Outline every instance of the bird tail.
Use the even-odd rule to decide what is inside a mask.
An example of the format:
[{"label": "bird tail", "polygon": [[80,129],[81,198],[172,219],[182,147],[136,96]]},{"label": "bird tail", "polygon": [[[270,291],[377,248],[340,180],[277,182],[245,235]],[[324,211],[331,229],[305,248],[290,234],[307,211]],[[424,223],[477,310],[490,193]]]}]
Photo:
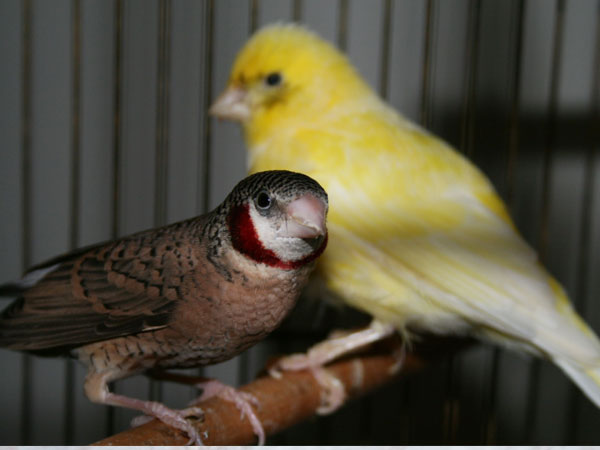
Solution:
[{"label": "bird tail", "polygon": [[585,394],[596,406],[600,408],[600,367],[591,369],[584,369],[569,361],[565,360],[555,360],[555,362],[571,379]]},{"label": "bird tail", "polygon": [[539,330],[539,339],[538,344],[550,357],[596,406],[600,408],[600,341],[594,332],[577,313],[572,306],[563,288],[554,279],[550,279],[551,286],[556,296],[556,307],[563,321],[559,328]]},{"label": "bird tail", "polygon": [[17,282],[10,282],[0,285],[0,297],[17,297],[21,295],[24,291],[24,287]]},{"label": "bird tail", "polygon": [[24,275],[24,277],[19,280],[13,281],[0,285],[0,297],[17,297],[22,295],[26,291],[33,286],[45,276],[56,269],[61,264],[55,263],[53,259],[49,264],[44,264],[33,268]]}]

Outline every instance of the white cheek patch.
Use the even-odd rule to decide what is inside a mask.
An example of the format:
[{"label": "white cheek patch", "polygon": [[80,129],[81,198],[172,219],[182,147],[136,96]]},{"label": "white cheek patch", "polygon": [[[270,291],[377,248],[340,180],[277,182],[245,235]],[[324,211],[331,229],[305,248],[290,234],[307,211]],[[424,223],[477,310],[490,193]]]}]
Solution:
[{"label": "white cheek patch", "polygon": [[278,232],[280,226],[285,227],[285,222],[280,225],[276,224],[273,219],[260,215],[252,205],[248,210],[258,238],[264,248],[272,251],[281,261],[295,261],[303,258],[314,250],[303,240],[299,238],[280,236]]}]

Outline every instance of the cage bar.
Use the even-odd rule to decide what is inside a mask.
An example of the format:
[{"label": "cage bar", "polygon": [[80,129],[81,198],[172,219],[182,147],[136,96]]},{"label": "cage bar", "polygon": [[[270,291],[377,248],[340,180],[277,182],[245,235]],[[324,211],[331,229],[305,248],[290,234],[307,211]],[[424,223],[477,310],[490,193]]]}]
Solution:
[{"label": "cage bar", "polygon": [[[79,242],[80,212],[80,163],[81,159],[80,144],[81,84],[81,0],[72,0],[71,5],[72,14],[71,23],[72,34],[71,41],[72,88],[71,93],[71,170],[70,231],[70,249],[78,248]],[[75,368],[73,360],[66,360],[65,365],[65,409],[63,423],[64,442],[68,445],[72,445],[73,439],[73,425],[75,416],[74,411]]]},{"label": "cage bar", "polygon": [[[202,109],[195,144],[197,150],[196,209],[205,213],[231,179],[217,170],[226,170],[211,135],[212,119],[206,114],[214,89],[222,83],[224,58],[215,55],[222,24],[229,23],[251,33],[268,20],[291,20],[306,23],[345,50],[383,97],[394,97],[404,89],[411,91],[400,100],[417,96],[414,116],[421,125],[432,128],[481,165],[506,199],[527,239],[536,242],[543,260],[556,259],[556,212],[562,207],[555,198],[564,172],[563,135],[572,138],[573,157],[581,167],[575,211],[567,231],[575,244],[566,259],[574,262],[570,293],[577,310],[592,320],[595,314],[590,293],[597,232],[595,226],[600,110],[600,0],[582,0],[588,11],[593,4],[597,18],[585,22],[594,37],[591,66],[591,102],[570,98],[564,87],[573,68],[568,66],[573,29],[572,13],[582,7],[578,1],[513,0],[503,11],[502,29],[489,29],[489,10],[499,4],[488,0],[466,0],[458,3],[451,18],[443,3],[433,0],[382,0],[371,3],[367,19],[364,5],[350,0],[319,4],[310,0],[286,0],[284,6],[268,9],[268,1],[248,0],[236,9],[226,0],[227,20],[215,22],[215,1],[203,0],[201,10],[202,41],[198,55],[202,82],[196,104]],[[472,358],[460,356],[437,367],[445,386],[440,410],[422,412],[421,393],[423,377],[403,380],[403,387],[385,391],[400,395],[394,406],[386,408],[403,422],[393,434],[398,443],[426,443],[426,437],[442,435],[445,443],[535,443],[547,421],[542,405],[547,393],[548,370],[537,361],[520,363],[519,370],[529,374],[517,385],[527,407],[513,412],[525,421],[516,425],[503,415],[508,403],[501,393],[506,387],[507,354],[498,349]],[[20,1],[20,148],[16,151],[20,160],[19,185],[20,255],[25,270],[34,262],[39,223],[36,192],[38,114],[35,87],[40,68],[34,40],[41,21],[36,15],[41,2]],[[172,54],[175,37],[183,34],[171,24],[173,3],[169,0],[157,0],[150,13],[158,17],[157,47],[151,57],[157,57],[156,107],[150,153],[154,158],[153,224],[158,226],[168,221],[170,185],[169,162],[178,146],[169,144],[175,117],[170,100],[174,99]],[[69,227],[68,246],[75,249],[86,236],[85,171],[86,128],[84,103],[89,87],[82,78],[85,25],[81,18],[89,2],[70,0],[70,20],[70,127],[68,211],[64,218]],[[112,198],[110,213],[111,237],[121,235],[130,176],[122,162],[129,151],[127,112],[131,113],[126,45],[131,32],[124,14],[138,15],[140,4],[114,0],[105,6],[114,16],[112,79],[113,145],[105,150],[112,156],[112,178],[105,181]],[[313,313],[315,322],[301,331],[292,326],[253,352],[245,353],[227,373],[242,382],[249,381],[266,350],[299,351],[325,332],[323,324],[336,314],[324,307]],[[318,443],[338,443],[340,424],[347,420],[361,443],[377,438],[377,422],[382,416],[377,395],[362,400],[361,407],[304,427]],[[34,357],[23,356],[18,370],[22,377],[19,444],[39,442],[37,399]],[[81,387],[72,362],[65,362],[64,377],[65,397],[56,407],[65,411],[59,419],[63,441],[48,444],[76,444],[81,431],[76,428]],[[573,444],[595,433],[581,428],[590,421],[590,408],[578,389],[569,386],[568,401],[556,400],[565,417],[566,443]],[[507,94],[505,99],[488,98],[486,65],[494,59],[484,52],[496,33],[502,44],[506,88],[496,86],[490,90]],[[495,131],[507,134],[491,149],[478,144],[491,121],[500,119]],[[355,38],[362,33],[377,37],[377,46],[366,56]],[[434,421],[443,416],[440,429],[426,430],[419,415],[428,413]],[[448,24],[466,24],[455,43],[443,42],[451,29]],[[534,163],[541,182],[529,193],[523,188],[536,183],[524,181]],[[476,388],[463,373],[476,359],[479,363]],[[418,72],[420,79],[400,87],[402,70]],[[299,433],[292,430],[272,441],[294,444]],[[116,432],[112,408],[107,409],[107,436]],[[460,63],[446,68],[448,48],[460,55]],[[534,69],[542,75],[538,93],[530,94]],[[403,23],[399,33],[399,11],[415,12],[415,17]],[[542,213],[523,213],[523,208],[540,204]],[[535,58],[549,62],[548,69],[535,67]],[[418,23],[413,34],[405,32],[411,23]],[[406,50],[397,53],[394,46],[399,44]],[[548,31],[537,36],[537,27]],[[464,400],[472,392],[478,398]],[[454,77],[446,85],[444,76]],[[538,153],[537,141],[544,141]],[[510,430],[501,436],[498,430]]]},{"label": "cage bar", "polygon": [[[22,158],[21,162],[22,222],[22,233],[21,238],[23,271],[27,269],[31,264],[31,135],[32,95],[32,25],[33,17],[31,0],[23,0],[22,5],[22,64],[21,69],[22,73],[21,136],[21,152]],[[31,382],[31,357],[23,354],[21,369],[23,380],[21,395],[22,399],[21,422],[21,440],[25,446],[30,443],[31,432],[30,413],[32,401],[30,386]]]}]

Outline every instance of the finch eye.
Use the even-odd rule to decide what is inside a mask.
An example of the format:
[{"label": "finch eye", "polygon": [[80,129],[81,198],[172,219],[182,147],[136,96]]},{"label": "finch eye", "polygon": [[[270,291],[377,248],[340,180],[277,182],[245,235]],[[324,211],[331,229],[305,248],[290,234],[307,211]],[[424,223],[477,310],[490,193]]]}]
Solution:
[{"label": "finch eye", "polygon": [[278,72],[273,72],[266,76],[265,81],[265,83],[269,86],[276,86],[282,83],[282,77],[280,73]]},{"label": "finch eye", "polygon": [[271,207],[272,203],[272,198],[267,192],[263,191],[256,196],[255,203],[258,209],[263,211],[267,210]]}]

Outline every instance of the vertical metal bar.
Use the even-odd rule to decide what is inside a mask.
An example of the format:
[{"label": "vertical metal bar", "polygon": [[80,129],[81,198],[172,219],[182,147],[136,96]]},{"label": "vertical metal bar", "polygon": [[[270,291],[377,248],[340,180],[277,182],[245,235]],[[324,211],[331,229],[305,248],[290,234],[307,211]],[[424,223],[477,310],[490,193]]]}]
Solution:
[{"label": "vertical metal bar", "polygon": [[71,49],[72,55],[72,80],[71,127],[71,191],[70,214],[70,248],[76,248],[79,243],[79,211],[80,195],[79,191],[80,177],[80,117],[81,63],[81,0],[72,0],[72,45]]},{"label": "vertical metal bar", "polygon": [[422,79],[422,93],[421,100],[420,123],[426,128],[429,124],[431,119],[430,114],[431,86],[431,68],[433,37],[433,27],[434,7],[433,0],[426,0],[425,27],[425,34],[423,54]]},{"label": "vertical metal bar", "polygon": [[210,202],[210,184],[211,179],[210,174],[211,158],[210,151],[212,138],[210,129],[211,117],[206,113],[211,105],[212,85],[212,69],[214,58],[213,39],[214,41],[214,0],[206,0],[204,14],[205,27],[204,40],[202,53],[204,57],[203,75],[202,77],[204,89],[201,92],[201,97],[202,111],[205,113],[203,126],[204,135],[202,139],[201,147],[198,153],[200,155],[199,162],[202,167],[199,188],[203,193],[199,207],[200,211],[204,212],[208,211]]},{"label": "vertical metal bar", "polygon": [[[434,22],[435,6],[432,0],[427,0],[425,6],[424,29],[423,52],[421,82],[421,87],[420,124],[425,127],[429,126],[431,119],[430,106],[431,96],[432,49],[434,42]],[[446,439],[449,433],[446,430],[447,426],[451,421],[447,419],[451,416],[451,408],[448,407],[454,399],[447,396],[444,407],[444,443],[448,442]],[[453,366],[451,358],[447,363],[446,372],[446,382],[448,387],[452,387],[452,380]],[[411,443],[415,440],[414,422],[408,414],[408,435],[409,442]],[[407,404],[409,411],[414,407],[414,398],[407,389],[406,396],[404,403]]]},{"label": "vertical metal bar", "polygon": [[446,398],[444,404],[443,433],[443,440],[444,444],[451,444],[456,441],[456,437],[458,425],[458,417],[459,411],[457,394],[458,388],[458,381],[455,373],[457,366],[457,358],[450,356],[447,361],[446,372]]},{"label": "vertical metal bar", "polygon": [[[197,195],[198,202],[197,207],[198,212],[203,213],[209,211],[210,201],[210,186],[211,182],[210,171],[211,158],[210,151],[212,138],[211,133],[211,118],[208,112],[212,98],[212,67],[214,55],[213,45],[214,33],[214,0],[207,0],[204,4],[204,8],[202,14],[202,18],[204,26],[203,42],[200,60],[202,66],[200,70],[203,89],[200,89],[200,96],[199,100],[204,117],[202,125],[202,135],[199,142],[198,155],[198,176],[197,192],[202,192],[202,195]],[[198,376],[203,376],[204,372],[203,368],[199,367],[196,372]],[[192,396],[197,391],[193,388]]]},{"label": "vertical metal bar", "polygon": [[293,7],[292,20],[295,22],[299,22],[302,20],[303,12],[303,4],[302,0],[293,0]]},{"label": "vertical metal bar", "polygon": [[[427,0],[426,4],[424,30],[425,35],[423,46],[422,81],[420,120],[421,125],[427,128],[430,126],[432,117],[431,111],[432,91],[431,81],[433,69],[433,46],[435,42],[434,32],[435,8],[434,0]],[[444,444],[455,442],[457,427],[457,417],[458,409],[456,404],[456,400],[457,381],[454,373],[456,369],[456,360],[451,356],[447,361],[445,370],[446,386],[446,398],[444,404],[443,433]],[[413,440],[414,434],[409,429],[409,438]]]},{"label": "vertical metal bar", "polygon": [[[462,123],[461,148],[470,145],[468,141],[469,135],[473,133],[474,127],[469,125],[475,98],[477,51],[476,45],[468,40],[474,35],[477,35],[479,27],[479,11],[480,5],[475,1],[471,0],[469,4],[468,31],[465,44],[467,49],[467,62],[469,66],[465,80]],[[459,406],[458,392],[460,388],[459,379],[456,374],[458,368],[459,357],[450,356],[445,363],[445,395],[442,425],[443,439],[444,444],[451,444],[456,442],[459,422]],[[435,6],[432,0],[428,0],[426,8],[424,51],[422,74],[421,124],[425,127],[430,126],[432,119],[432,104],[433,90],[431,83],[433,68],[433,57]]]},{"label": "vertical metal bar", "polygon": [[[434,41],[434,20],[435,6],[432,0],[426,0],[423,28],[424,35],[423,44],[423,54],[421,70],[421,99],[419,123],[425,127],[429,126],[430,118],[431,82],[431,74],[432,66],[431,62],[432,56],[432,48]],[[415,426],[414,421],[411,417],[410,412],[415,406],[414,403],[415,399],[411,394],[410,384],[405,389],[402,401],[405,406],[405,410],[409,411],[406,417],[408,422],[406,434],[409,443],[413,443],[415,439]],[[446,379],[451,381],[452,366],[450,362],[446,370]],[[447,417],[447,405],[445,405],[446,412],[445,417]]]},{"label": "vertical metal bar", "polygon": [[[168,163],[169,111],[170,50],[170,38],[171,28],[170,24],[171,10],[171,0],[159,0],[157,56],[156,110],[155,125],[155,152],[154,227],[166,225],[167,219],[167,185]],[[153,401],[161,401],[162,395],[162,383],[155,380],[150,380],[149,387],[149,398]]]},{"label": "vertical metal bar", "polygon": [[258,10],[259,6],[258,4],[258,0],[249,0],[251,1],[250,5],[249,24],[249,28],[250,34],[255,33],[253,32],[257,29],[258,23]]},{"label": "vertical metal bar", "polygon": [[[511,210],[514,202],[514,173],[516,162],[518,156],[519,136],[520,83],[524,27],[524,0],[517,0],[516,12],[512,35],[514,36],[513,62],[511,84],[511,103],[509,121],[509,131],[506,180],[508,205]],[[482,442],[487,445],[494,445],[496,437],[496,417],[498,373],[501,350],[494,348],[489,369],[488,395],[484,397],[483,411],[484,421],[482,433]]]},{"label": "vertical metal bar", "polygon": [[[461,151],[471,159],[475,156],[476,109],[477,105],[477,86],[479,70],[479,47],[481,31],[481,0],[469,0],[468,11],[468,23],[465,46],[465,51],[467,68],[464,79],[460,145]],[[491,424],[489,407],[485,404],[493,397],[495,383],[492,381],[497,362],[497,350],[490,350],[493,352],[489,360],[487,353],[484,363],[484,380],[488,380],[488,396],[481,396],[481,409],[479,437],[482,443],[488,436],[488,429]],[[459,424],[459,409],[457,392],[460,388],[460,380],[454,373],[456,363],[460,357],[452,357],[452,368],[449,373],[451,396],[456,396],[454,400],[449,403],[448,417],[450,421],[447,431],[451,441],[455,443]]]},{"label": "vertical metal bar", "polygon": [[[597,7],[595,50],[591,91],[592,99],[589,116],[589,127],[588,131],[589,141],[586,150],[584,171],[584,186],[582,204],[581,221],[579,237],[578,274],[574,295],[574,307],[584,318],[586,311],[585,293],[590,275],[590,268],[588,264],[590,253],[590,242],[593,236],[592,223],[592,200],[595,187],[597,181],[594,170],[596,164],[597,152],[600,148],[600,134],[598,124],[600,124],[600,0]],[[571,384],[569,394],[568,410],[569,424],[567,436],[567,443],[572,445],[577,440],[577,425],[579,417],[579,406],[581,395],[580,391],[575,385]]]},{"label": "vertical metal bar", "polygon": [[22,237],[22,256],[24,269],[27,269],[31,264],[31,127],[32,105],[32,24],[33,17],[31,0],[24,0],[22,14],[22,35],[21,76],[22,82],[21,113],[22,179],[22,226],[23,230]]},{"label": "vertical metal bar", "polygon": [[486,364],[486,369],[485,378],[487,381],[487,386],[488,394],[482,396],[482,417],[481,442],[486,445],[494,445],[496,438],[496,405],[497,399],[496,394],[498,379],[499,362],[501,351],[497,348],[493,348]]},{"label": "vertical metal bar", "polygon": [[385,0],[383,13],[382,36],[382,49],[380,75],[380,81],[379,92],[381,97],[385,99],[387,98],[389,91],[389,67],[391,44],[391,35],[392,31],[391,22],[393,14],[393,5],[391,0]]},{"label": "vertical metal bar", "polygon": [[[200,60],[203,65],[201,68],[203,88],[200,91],[200,98],[201,110],[204,114],[203,127],[203,135],[201,138],[198,154],[199,155],[198,164],[200,168],[197,173],[201,174],[198,180],[198,191],[202,192],[202,196],[198,196],[199,201],[198,208],[200,212],[204,213],[208,211],[210,206],[211,166],[211,145],[212,141],[211,128],[211,118],[208,113],[212,99],[212,72],[214,57],[214,0],[207,0],[204,4],[203,16],[204,28],[202,55]],[[202,368],[198,368],[197,371],[198,376],[203,376],[204,372]]]},{"label": "vertical metal bar", "polygon": [[113,156],[112,160],[113,170],[113,183],[112,188],[113,206],[112,229],[112,237],[116,238],[119,234],[120,178],[121,131],[122,71],[123,19],[124,9],[123,0],[115,0],[115,25],[114,48],[114,74],[113,109]]},{"label": "vertical metal bar", "polygon": [[[112,238],[116,238],[119,234],[120,204],[120,186],[121,182],[120,177],[121,133],[121,113],[122,91],[122,66],[123,26],[124,9],[123,0],[115,0],[114,6],[115,10],[114,51],[114,71],[113,75],[114,79],[113,102],[113,139],[112,160],[113,174],[112,187],[113,207],[112,228],[111,232]],[[114,408],[109,406],[107,409],[106,426],[107,426],[106,434],[110,435],[114,434]]]},{"label": "vertical metal bar", "polygon": [[[556,15],[553,34],[553,48],[550,85],[547,122],[546,129],[546,140],[543,158],[542,201],[538,248],[539,259],[543,263],[547,256],[550,203],[550,190],[552,183],[551,175],[556,135],[558,90],[560,79],[560,72],[562,57],[562,47],[565,11],[565,0],[557,0]],[[533,438],[538,392],[536,380],[540,377],[540,362],[536,359],[532,363],[529,379],[529,387],[526,411],[526,421],[524,429],[526,434],[526,442],[531,442]]]},{"label": "vertical metal bar", "polygon": [[507,201],[509,208],[513,209],[514,203],[515,181],[514,174],[518,155],[520,134],[519,134],[520,94],[520,82],[522,66],[523,37],[524,33],[524,0],[518,0],[515,47],[513,60],[514,64],[512,73],[511,86],[512,90],[511,95],[511,110],[509,120],[509,128],[508,151],[506,176],[507,196]]},{"label": "vertical metal bar", "polygon": [[553,160],[556,142],[557,109],[558,105],[558,89],[560,85],[560,71],[562,59],[562,49],[565,9],[565,0],[558,0],[557,5],[557,14],[554,31],[553,51],[551,73],[546,139],[543,163],[542,199],[540,237],[538,248],[540,260],[545,261],[547,254],[549,231],[550,197],[550,190],[552,183],[552,173]]},{"label": "vertical metal bar", "polygon": [[[70,207],[70,248],[75,249],[79,243],[80,171],[80,99],[81,77],[81,0],[72,0],[72,19],[71,53],[72,63],[71,122],[71,181],[70,192],[71,196]],[[72,446],[74,427],[74,396],[75,362],[70,359],[65,362],[65,410],[63,427],[64,439],[64,444]]]},{"label": "vertical metal bar", "polygon": [[[245,384],[250,380],[249,369],[250,350],[242,353],[238,356],[237,379],[238,384]],[[249,35],[252,35],[256,30],[258,26],[259,6],[258,0],[250,0],[249,29]]]},{"label": "vertical metal bar", "polygon": [[461,131],[461,148],[464,153],[472,158],[474,151],[474,143],[476,94],[480,33],[481,11],[481,0],[470,0],[469,5],[468,31],[466,37],[466,55],[468,69],[465,73],[464,88],[463,111],[463,115]]},{"label": "vertical metal bar", "polygon": [[348,0],[339,0],[338,21],[338,27],[337,42],[339,49],[345,52],[347,49],[347,35],[348,21],[349,9]]},{"label": "vertical metal bar", "polygon": [[[22,211],[22,231],[21,240],[23,269],[26,270],[31,264],[31,206],[32,202],[31,183],[31,128],[32,106],[32,27],[33,16],[31,0],[24,0],[22,12],[22,44],[21,67],[22,90],[21,99],[21,165],[22,175],[21,179]],[[23,375],[21,397],[21,444],[28,446],[31,442],[31,409],[32,405],[31,386],[31,357],[23,354],[21,371]]]},{"label": "vertical metal bar", "polygon": [[167,220],[167,190],[169,119],[169,89],[170,67],[170,28],[171,0],[159,0],[158,44],[156,99],[155,162],[155,185],[154,226],[163,226]]}]

